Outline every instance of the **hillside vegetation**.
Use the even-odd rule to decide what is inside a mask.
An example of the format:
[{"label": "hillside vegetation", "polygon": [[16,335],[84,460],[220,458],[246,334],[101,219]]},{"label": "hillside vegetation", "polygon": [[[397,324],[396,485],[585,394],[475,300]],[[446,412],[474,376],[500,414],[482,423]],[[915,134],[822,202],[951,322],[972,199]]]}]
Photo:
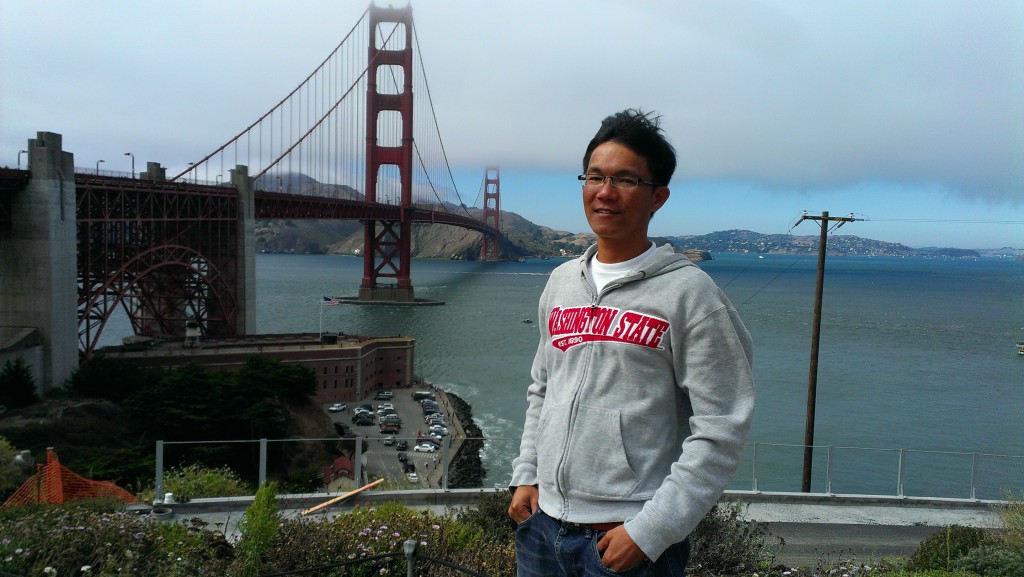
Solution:
[{"label": "hillside vegetation", "polygon": [[[258,222],[256,234],[257,249],[262,252],[276,253],[361,255],[364,241],[363,224],[356,221],[320,221],[281,220]],[[667,242],[680,250],[703,250],[712,253],[790,254],[798,255],[817,254],[819,235],[763,234],[746,230],[729,230],[700,235],[660,237],[653,239],[659,243]],[[592,233],[574,233],[556,230],[533,223],[514,213],[502,211],[502,229],[508,241],[507,253],[509,259],[527,258],[568,257],[580,254],[596,240]],[[1007,248],[981,251],[968,249],[934,247],[914,248],[901,244],[868,239],[852,235],[831,235],[827,247],[829,256],[862,255],[961,258],[998,257],[1024,260],[1024,249]],[[454,226],[438,224],[414,224],[411,245],[413,257],[474,260],[480,258],[482,242],[481,233]],[[481,218],[480,209],[470,209],[468,213],[477,218]]]}]

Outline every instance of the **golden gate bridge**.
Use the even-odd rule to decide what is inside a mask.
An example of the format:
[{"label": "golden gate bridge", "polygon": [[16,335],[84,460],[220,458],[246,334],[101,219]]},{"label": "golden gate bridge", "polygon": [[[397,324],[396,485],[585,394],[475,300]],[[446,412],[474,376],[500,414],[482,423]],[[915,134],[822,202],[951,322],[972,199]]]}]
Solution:
[{"label": "golden gate bridge", "polygon": [[[497,167],[485,167],[482,189],[483,209],[469,209],[458,193],[438,128],[409,7],[396,9],[370,6],[341,42],[299,85],[247,128],[170,177],[159,162],[147,162],[146,169],[127,177],[75,168],[59,134],[41,132],[28,143],[28,171],[0,168],[0,327],[40,327],[50,358],[44,373],[49,377],[67,376],[79,353],[92,355],[108,320],[120,306],[126,313],[136,335],[183,337],[186,321],[198,321],[203,333],[215,337],[247,334],[255,329],[255,220],[260,219],[350,219],[364,222],[363,276],[358,295],[359,301],[398,304],[416,303],[410,267],[412,223],[446,224],[482,232],[481,259],[502,259],[505,242],[500,230],[500,175]],[[77,320],[77,343],[71,338],[73,353],[57,351],[69,326],[68,317]]]}]

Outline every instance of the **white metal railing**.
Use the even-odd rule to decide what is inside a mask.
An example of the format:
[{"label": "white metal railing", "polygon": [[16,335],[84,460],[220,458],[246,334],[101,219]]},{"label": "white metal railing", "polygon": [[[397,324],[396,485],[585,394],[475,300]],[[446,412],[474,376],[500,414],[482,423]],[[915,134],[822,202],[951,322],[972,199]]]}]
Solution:
[{"label": "white metal railing", "polygon": [[[812,484],[824,488],[824,494],[847,494],[906,497],[928,497],[977,500],[984,499],[1002,500],[1011,495],[1024,495],[1024,455],[1009,455],[975,452],[942,451],[899,448],[873,448],[842,446],[814,446],[814,465],[820,468],[812,478]],[[803,445],[767,443],[751,443],[746,445],[737,474],[729,490],[749,490],[759,493],[796,493],[801,483]],[[327,438],[191,441],[156,441],[155,501],[162,498],[164,482],[165,452],[168,446],[247,444],[258,444],[258,483],[267,481],[269,445],[274,443],[339,442],[343,438]],[[482,441],[485,453],[504,446],[507,454],[518,444],[519,438],[457,438],[441,444],[434,469],[429,471],[430,486],[445,491],[449,490],[450,462],[462,442],[473,440]],[[379,464],[394,447],[370,451],[378,439],[357,438],[355,444],[354,479],[366,480],[367,473],[380,475],[381,471],[363,469],[364,455],[377,454]],[[498,475],[501,481],[493,484],[504,486],[510,477]],[[745,470],[750,472],[750,486],[744,487]],[[371,461],[367,469],[377,469]],[[410,437],[410,456],[414,439]]]},{"label": "white metal railing", "polygon": [[[812,481],[824,486],[825,494],[866,494],[883,496],[987,499],[1003,499],[1010,493],[1019,495],[1024,487],[1024,456],[974,452],[943,451],[901,448],[872,448],[845,446],[813,446],[819,468],[824,460],[824,472],[812,476]],[[799,464],[805,445],[762,443],[747,444],[743,459],[751,474],[751,490],[758,492],[793,491],[790,487],[778,488],[779,462],[793,474],[786,479],[801,482]],[[774,485],[769,489],[764,469],[767,462],[774,465]],[[839,485],[849,488],[842,491]],[[766,459],[765,452],[772,455]]]}]

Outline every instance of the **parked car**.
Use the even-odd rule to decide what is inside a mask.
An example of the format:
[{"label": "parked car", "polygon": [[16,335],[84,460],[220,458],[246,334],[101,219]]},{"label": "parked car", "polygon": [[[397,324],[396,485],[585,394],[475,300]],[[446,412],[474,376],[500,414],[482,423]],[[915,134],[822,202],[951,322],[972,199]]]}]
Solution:
[{"label": "parked car", "polygon": [[397,434],[400,432],[400,428],[396,425],[392,424],[382,424],[380,427],[380,434],[391,435]]},{"label": "parked car", "polygon": [[414,448],[414,451],[419,452],[435,452],[439,449],[437,446],[431,443],[425,443],[427,442],[416,445]]},{"label": "parked car", "polygon": [[443,437],[449,435],[449,431],[446,427],[442,426],[435,426],[437,425],[429,427],[429,432],[433,435],[439,435]]},{"label": "parked car", "polygon": [[333,413],[341,412],[347,410],[347,405],[344,403],[335,403],[328,408],[328,412]]},{"label": "parked car", "polygon": [[389,390],[379,390],[375,395],[375,400],[390,400],[393,396],[393,392]]},{"label": "parked car", "polygon": [[408,442],[404,440],[402,440],[397,442],[396,449],[399,451],[405,451],[408,447]]},{"label": "parked car", "polygon": [[352,416],[352,420],[353,424],[364,426],[370,425],[374,424],[374,420],[372,416],[368,414],[357,414]]},{"label": "parked car", "polygon": [[416,440],[416,444],[430,444],[435,445],[436,449],[440,449],[442,441],[442,437],[439,435],[430,434],[424,435],[421,434]]},{"label": "parked car", "polygon": [[417,483],[419,482],[419,478],[417,473],[415,472],[411,472],[406,474],[407,479],[411,483]]},{"label": "parked car", "polygon": [[443,419],[444,415],[440,413],[436,412],[424,415],[424,422],[428,422],[433,419]]},{"label": "parked car", "polygon": [[396,444],[396,441],[394,437],[395,436],[388,436],[384,437],[383,442],[384,446],[391,446]]}]

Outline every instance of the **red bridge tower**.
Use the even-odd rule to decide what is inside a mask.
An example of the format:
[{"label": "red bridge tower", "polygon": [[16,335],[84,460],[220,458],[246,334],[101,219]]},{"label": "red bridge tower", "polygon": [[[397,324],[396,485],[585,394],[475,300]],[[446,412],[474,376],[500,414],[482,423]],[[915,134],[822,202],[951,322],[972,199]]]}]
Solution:
[{"label": "red bridge tower", "polygon": [[[378,203],[378,187],[381,183],[381,167],[396,166],[400,185],[400,216],[398,221],[369,219],[365,221],[364,240],[364,272],[359,294],[359,301],[398,302],[415,302],[410,275],[411,248],[413,96],[412,72],[413,68],[411,7],[396,9],[371,6],[369,24],[369,47],[366,132],[367,145],[366,200]],[[379,92],[377,80],[400,76],[404,82],[400,93]],[[401,143],[397,145],[382,145],[379,141],[379,132],[383,127],[385,140]],[[381,278],[394,278],[397,283],[382,286],[379,282]],[[378,39],[379,31],[386,36]],[[393,26],[380,26],[392,22]]]},{"label": "red bridge tower", "polygon": [[[484,223],[493,227],[500,232],[500,171],[498,167],[487,167],[485,171],[483,219]],[[500,259],[500,237],[493,238],[485,234],[483,238],[481,259],[495,261]]]}]

